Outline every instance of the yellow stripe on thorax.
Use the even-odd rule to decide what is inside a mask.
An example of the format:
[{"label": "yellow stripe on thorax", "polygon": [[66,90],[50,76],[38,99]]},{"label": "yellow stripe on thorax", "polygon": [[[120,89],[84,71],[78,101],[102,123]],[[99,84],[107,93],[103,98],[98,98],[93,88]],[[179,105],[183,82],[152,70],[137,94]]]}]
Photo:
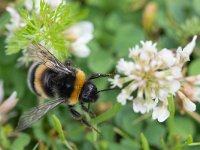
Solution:
[{"label": "yellow stripe on thorax", "polygon": [[47,96],[44,90],[42,82],[43,81],[42,77],[43,79],[43,75],[45,71],[47,68],[44,64],[42,64],[38,66],[36,70],[35,75],[34,85],[36,90],[39,95],[45,98],[47,98]]},{"label": "yellow stripe on thorax", "polygon": [[71,94],[69,98],[69,105],[75,105],[78,101],[81,90],[86,80],[86,78],[84,72],[78,69],[76,73],[76,80],[75,80],[73,92]]}]

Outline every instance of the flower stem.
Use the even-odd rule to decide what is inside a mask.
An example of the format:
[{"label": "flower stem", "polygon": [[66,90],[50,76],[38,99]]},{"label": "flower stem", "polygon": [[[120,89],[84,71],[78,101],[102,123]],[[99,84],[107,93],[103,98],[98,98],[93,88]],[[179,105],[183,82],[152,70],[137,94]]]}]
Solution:
[{"label": "flower stem", "polygon": [[168,129],[169,133],[168,138],[168,144],[171,145],[173,144],[173,137],[174,123],[175,108],[174,101],[172,94],[168,99],[169,106],[170,116],[167,122]]}]

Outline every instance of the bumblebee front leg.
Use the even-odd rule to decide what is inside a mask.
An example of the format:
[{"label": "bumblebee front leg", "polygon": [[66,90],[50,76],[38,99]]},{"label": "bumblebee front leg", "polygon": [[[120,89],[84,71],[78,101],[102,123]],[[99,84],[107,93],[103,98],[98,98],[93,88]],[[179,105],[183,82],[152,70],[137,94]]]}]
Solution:
[{"label": "bumblebee front leg", "polygon": [[88,108],[82,103],[81,102],[81,107],[83,111],[84,111],[90,115],[90,117],[95,117],[96,116],[93,112],[89,110],[89,106]]},{"label": "bumblebee front leg", "polygon": [[100,132],[91,125],[79,112],[75,110],[73,106],[69,106],[69,110],[73,118],[80,121],[90,129],[92,129],[96,131],[96,132],[100,134]]},{"label": "bumblebee front leg", "polygon": [[92,74],[88,80],[92,80],[97,78],[106,77],[111,77],[115,74],[102,74],[96,73],[98,74]]}]

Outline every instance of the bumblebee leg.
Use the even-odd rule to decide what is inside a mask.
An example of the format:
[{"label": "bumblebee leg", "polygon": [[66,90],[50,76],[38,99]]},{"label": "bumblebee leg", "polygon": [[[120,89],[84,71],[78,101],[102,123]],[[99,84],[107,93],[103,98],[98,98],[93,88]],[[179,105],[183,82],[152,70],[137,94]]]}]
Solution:
[{"label": "bumblebee leg", "polygon": [[81,114],[72,107],[70,105],[69,108],[71,114],[73,118],[77,120],[81,120],[83,118]]},{"label": "bumblebee leg", "polygon": [[71,114],[73,118],[80,121],[85,125],[88,126],[86,127],[92,130],[96,130],[95,131],[100,134],[100,132],[89,123],[80,113],[73,108],[73,106],[69,106],[69,109]]},{"label": "bumblebee leg", "polygon": [[93,112],[89,110],[89,106],[88,108],[82,103],[81,102],[81,107],[83,111],[84,111],[90,115],[90,117],[95,117],[96,116]]},{"label": "bumblebee leg", "polygon": [[100,74],[96,73],[98,74],[92,74],[90,78],[87,80],[90,80],[102,77],[110,77],[114,75],[115,74]]},{"label": "bumblebee leg", "polygon": [[64,63],[65,66],[71,66],[72,63],[71,60],[66,60]]}]

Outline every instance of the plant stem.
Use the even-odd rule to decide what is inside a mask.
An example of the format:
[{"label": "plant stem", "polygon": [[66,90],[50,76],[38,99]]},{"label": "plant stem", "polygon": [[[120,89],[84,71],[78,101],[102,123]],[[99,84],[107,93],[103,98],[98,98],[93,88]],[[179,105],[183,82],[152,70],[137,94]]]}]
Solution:
[{"label": "plant stem", "polygon": [[168,143],[169,145],[173,145],[173,137],[174,123],[175,108],[174,101],[172,94],[168,99],[169,106],[170,116],[167,122],[169,134],[168,137]]}]

